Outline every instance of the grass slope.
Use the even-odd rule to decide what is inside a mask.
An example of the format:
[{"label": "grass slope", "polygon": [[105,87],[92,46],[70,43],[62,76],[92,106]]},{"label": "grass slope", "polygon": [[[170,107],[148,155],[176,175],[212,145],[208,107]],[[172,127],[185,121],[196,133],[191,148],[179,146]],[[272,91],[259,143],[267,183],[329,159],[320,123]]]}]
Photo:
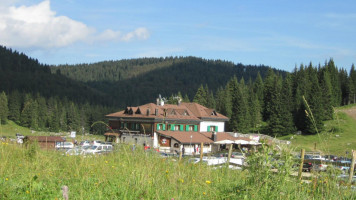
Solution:
[{"label": "grass slope", "polygon": [[341,156],[345,156],[346,152],[350,153],[352,149],[356,149],[356,120],[344,112],[347,110],[354,109],[356,110],[356,105],[352,105],[350,106],[341,107],[336,109],[335,118],[334,120],[326,121],[324,130],[318,135],[290,135],[279,138],[280,139],[290,140],[292,142],[292,146],[299,150],[303,148],[307,151],[319,151],[325,154],[335,154]]}]

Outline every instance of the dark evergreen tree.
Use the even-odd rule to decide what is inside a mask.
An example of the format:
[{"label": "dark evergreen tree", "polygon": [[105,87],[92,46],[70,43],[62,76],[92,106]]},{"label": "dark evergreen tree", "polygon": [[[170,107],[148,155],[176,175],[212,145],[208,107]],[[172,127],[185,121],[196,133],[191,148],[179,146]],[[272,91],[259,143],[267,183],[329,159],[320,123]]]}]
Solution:
[{"label": "dark evergreen tree", "polygon": [[324,69],[320,69],[320,78],[319,76],[320,82],[320,88],[322,97],[320,102],[324,111],[322,115],[324,117],[321,119],[325,120],[329,120],[333,118],[333,114],[332,97],[332,89],[329,72],[323,68]]},{"label": "dark evergreen tree", "polygon": [[8,100],[6,95],[5,92],[1,92],[0,95],[0,123],[3,124],[7,123],[8,117]]},{"label": "dark evergreen tree", "polygon": [[203,85],[201,85],[198,90],[195,96],[194,97],[193,102],[200,104],[204,106],[207,106],[207,94],[205,88],[204,89]]},{"label": "dark evergreen tree", "polygon": [[350,93],[350,100],[352,103],[356,103],[356,72],[354,64],[352,64],[350,71],[349,77]]},{"label": "dark evergreen tree", "polygon": [[22,103],[22,95],[18,92],[20,91],[16,90],[11,93],[10,94],[8,100],[9,115],[9,119],[15,122],[15,123],[20,124],[21,105]]}]

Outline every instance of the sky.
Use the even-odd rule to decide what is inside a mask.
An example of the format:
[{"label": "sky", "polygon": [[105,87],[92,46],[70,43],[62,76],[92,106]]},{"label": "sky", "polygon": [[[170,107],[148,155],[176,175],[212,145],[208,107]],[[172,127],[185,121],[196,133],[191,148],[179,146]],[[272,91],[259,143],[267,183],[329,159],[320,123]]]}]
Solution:
[{"label": "sky", "polygon": [[349,70],[352,64],[356,62],[356,1],[352,0],[337,1],[321,0],[301,0],[297,1],[277,0],[262,1],[252,0],[232,0],[228,1],[208,0],[181,1],[165,0],[61,0],[0,0],[0,44],[26,54],[42,63],[51,65],[66,64],[92,63],[108,60],[115,60],[148,57],[185,56],[194,56],[206,59],[223,60],[249,65],[265,65],[284,70],[291,71],[302,64],[307,65],[311,62],[315,67],[319,64],[323,65],[326,61],[332,58],[337,66]]}]

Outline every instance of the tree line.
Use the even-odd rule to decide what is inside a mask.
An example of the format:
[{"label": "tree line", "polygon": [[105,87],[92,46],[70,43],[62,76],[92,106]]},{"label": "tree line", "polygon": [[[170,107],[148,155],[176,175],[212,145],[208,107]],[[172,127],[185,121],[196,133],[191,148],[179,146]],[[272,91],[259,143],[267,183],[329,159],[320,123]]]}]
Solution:
[{"label": "tree line", "polygon": [[99,125],[93,127],[94,122],[105,120],[105,115],[113,111],[112,108],[99,105],[92,105],[88,103],[80,104],[75,103],[65,98],[61,99],[57,97],[52,97],[47,99],[40,95],[39,94],[33,95],[29,93],[21,93],[16,90],[7,95],[5,92],[1,92],[0,97],[0,119],[2,124],[6,124],[9,119],[21,126],[30,128],[33,130],[58,132],[77,131],[77,133],[86,133],[103,134],[107,129],[107,127]]},{"label": "tree line", "polygon": [[236,131],[244,133],[253,132],[259,132],[275,136],[281,136],[300,131],[304,134],[315,134],[323,130],[323,121],[333,119],[334,107],[354,103],[356,103],[356,74],[355,67],[353,64],[349,73],[344,69],[339,69],[335,66],[334,61],[331,59],[322,66],[314,67],[311,62],[308,66],[301,65],[298,69],[297,66],[292,73],[289,73],[284,76],[270,69],[263,80],[259,73],[254,82],[250,79],[246,82],[244,78],[239,79],[235,77],[231,78],[225,87],[219,87],[214,96],[213,91],[208,89],[208,85],[200,86],[195,95],[193,101],[211,108],[215,108],[219,112],[229,117],[230,119],[227,125],[227,131]]}]

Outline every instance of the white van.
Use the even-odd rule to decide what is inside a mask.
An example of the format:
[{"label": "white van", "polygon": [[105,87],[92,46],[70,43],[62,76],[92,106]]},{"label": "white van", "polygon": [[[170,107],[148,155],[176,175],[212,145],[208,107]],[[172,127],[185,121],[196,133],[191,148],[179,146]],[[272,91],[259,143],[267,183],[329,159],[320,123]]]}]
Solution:
[{"label": "white van", "polygon": [[113,146],[110,144],[101,144],[99,145],[94,145],[90,147],[86,150],[85,149],[85,154],[98,154],[111,152],[113,150]]}]

